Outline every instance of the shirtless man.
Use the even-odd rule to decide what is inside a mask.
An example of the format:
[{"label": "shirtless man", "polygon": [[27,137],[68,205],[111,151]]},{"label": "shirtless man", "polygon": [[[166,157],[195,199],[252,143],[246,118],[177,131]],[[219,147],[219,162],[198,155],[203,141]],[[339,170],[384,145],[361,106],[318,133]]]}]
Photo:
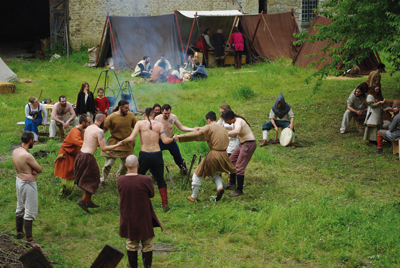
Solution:
[{"label": "shirtless man", "polygon": [[85,193],[82,198],[77,204],[85,211],[89,213],[88,208],[98,208],[99,206],[94,204],[91,200],[92,195],[96,192],[100,182],[100,172],[94,154],[99,146],[102,151],[110,150],[120,145],[120,143],[110,146],[106,146],[104,135],[102,128],[106,116],[102,113],[98,113],[95,118],[95,123],[87,127],[85,131],[83,144],[81,150],[78,154],[75,161],[74,168],[75,181],[78,187],[85,191]]},{"label": "shirtless man", "polygon": [[[226,110],[221,114],[221,118],[228,124],[235,124],[234,129],[228,132],[228,137],[239,137],[240,144],[231,155],[230,159],[237,170],[237,174],[230,174],[230,182],[223,187],[226,189],[233,190],[236,188],[236,191],[228,196],[233,197],[237,197],[243,195],[243,191],[244,177],[246,167],[250,160],[257,146],[254,136],[247,121],[243,118],[237,115],[231,110]],[[238,186],[236,187],[236,176],[237,178]]]},{"label": "shirtless man", "polygon": [[[166,136],[171,137],[173,136],[174,124],[182,131],[186,132],[190,132],[194,131],[194,128],[190,128],[183,126],[179,120],[178,120],[177,116],[171,113],[171,106],[168,104],[164,104],[161,109],[162,114],[156,116],[154,120],[159,122],[163,124]],[[176,164],[180,169],[183,174],[186,175],[186,167],[183,162],[183,160],[178,146],[175,141],[168,145],[162,142],[160,138],[159,144],[161,151],[168,150],[173,157]]]},{"label": "shirtless man", "polygon": [[177,136],[175,135],[170,139],[166,134],[162,123],[149,119],[153,117],[154,111],[150,108],[146,108],[144,116],[145,120],[137,122],[131,135],[121,142],[126,143],[134,141],[138,133],[140,133],[141,149],[139,156],[139,167],[138,174],[145,175],[148,170],[151,169],[153,175],[156,179],[162,201],[164,213],[170,209],[168,205],[167,186],[164,177],[164,164],[160,147],[159,140],[164,144],[169,144],[173,142],[176,144]]},{"label": "shirtless man", "polygon": [[[80,123],[76,115],[71,103],[67,102],[66,98],[63,94],[59,98],[59,102],[56,103],[53,107],[52,113],[51,114],[51,118],[49,132],[49,137],[50,139],[55,137],[56,133],[56,125],[62,125],[64,129],[66,129],[70,126],[70,122],[72,127],[76,126]],[[68,117],[67,113],[71,114]]]},{"label": "shirtless man", "polygon": [[25,228],[26,236],[26,246],[31,247],[42,247],[41,245],[34,242],[32,235],[32,222],[36,219],[38,212],[38,197],[36,181],[37,179],[37,174],[42,172],[42,168],[35,160],[28,150],[33,147],[34,139],[34,133],[29,131],[24,131],[21,136],[22,145],[13,151],[12,160],[17,173],[16,182],[17,202],[16,217],[15,219],[16,223],[17,239],[22,239],[25,235],[22,228]]}]

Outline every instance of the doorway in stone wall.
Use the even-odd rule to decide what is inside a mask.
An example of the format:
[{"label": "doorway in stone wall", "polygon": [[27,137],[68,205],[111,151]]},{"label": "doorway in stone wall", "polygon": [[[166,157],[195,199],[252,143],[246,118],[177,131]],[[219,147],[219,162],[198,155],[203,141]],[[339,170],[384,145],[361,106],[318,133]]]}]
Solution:
[{"label": "doorway in stone wall", "polygon": [[258,13],[261,13],[263,11],[264,14],[267,14],[267,5],[268,1],[266,0],[259,0],[259,6]]},{"label": "doorway in stone wall", "polygon": [[11,1],[2,1],[1,7],[0,26],[0,57],[7,58],[14,58],[18,56],[35,54],[42,50],[41,39],[47,39],[50,35],[49,4],[49,0],[13,0]]}]

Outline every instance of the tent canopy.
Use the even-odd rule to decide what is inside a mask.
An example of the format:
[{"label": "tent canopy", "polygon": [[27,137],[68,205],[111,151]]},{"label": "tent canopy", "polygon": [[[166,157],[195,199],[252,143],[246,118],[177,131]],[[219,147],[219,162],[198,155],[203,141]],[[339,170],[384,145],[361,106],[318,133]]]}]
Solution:
[{"label": "tent canopy", "polygon": [[195,18],[196,13],[197,13],[197,17],[210,17],[217,16],[215,17],[230,16],[243,16],[244,14],[237,10],[228,10],[208,11],[186,11],[178,10],[179,13],[184,16],[188,18]]},{"label": "tent canopy", "polygon": [[[296,57],[293,61],[293,63],[300,67],[306,68],[310,64],[327,55],[327,53],[321,51],[322,48],[328,44],[328,40],[324,40],[313,43],[307,42],[302,44],[299,52]],[[374,53],[370,53],[370,55],[359,63],[358,65],[361,71],[361,74],[365,75],[376,69],[379,62]],[[316,16],[313,21],[308,32],[308,33],[312,35],[316,35],[318,31],[315,27],[317,24],[322,25],[328,25],[332,23],[331,19],[321,16]],[[319,63],[315,68],[319,69],[331,63],[334,60],[331,58],[327,58],[324,63]],[[305,57],[311,54],[316,54],[310,57]],[[338,43],[335,47],[339,47]]]},{"label": "tent canopy", "polygon": [[4,61],[0,58],[0,82],[8,82],[19,79],[18,78],[17,75],[6,65]]},{"label": "tent canopy", "polygon": [[[292,44],[295,40],[293,33],[300,33],[297,24],[294,19],[292,12],[285,12],[287,13],[267,14],[263,14],[253,43],[252,52],[264,59],[273,60],[277,58],[294,58],[299,49]],[[249,40],[252,40],[260,17],[260,15],[249,16],[241,17],[240,20],[244,36]]]},{"label": "tent canopy", "polygon": [[[120,66],[124,66],[133,70],[137,64],[146,55],[151,57],[153,65],[163,53],[172,65],[181,64],[180,56],[177,33],[175,23],[174,14],[169,15],[138,17],[126,17],[110,16],[111,29],[114,39],[117,57],[115,55],[114,48],[112,44],[111,33],[107,23],[107,30],[104,41],[98,61],[97,66],[103,66],[106,59],[110,54],[110,50],[114,61],[117,58]],[[116,61],[113,65],[116,66]]]}]

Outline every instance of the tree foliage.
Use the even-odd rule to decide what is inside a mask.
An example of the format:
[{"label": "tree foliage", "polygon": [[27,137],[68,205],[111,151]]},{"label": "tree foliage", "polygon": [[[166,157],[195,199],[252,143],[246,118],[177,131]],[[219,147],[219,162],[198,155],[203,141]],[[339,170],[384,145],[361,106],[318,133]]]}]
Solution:
[{"label": "tree foliage", "polygon": [[331,57],[333,61],[319,70],[316,74],[322,78],[329,74],[338,74],[337,66],[344,65],[345,70],[351,68],[354,64],[358,64],[372,52],[379,51],[387,52],[388,56],[388,61],[392,64],[394,68],[393,72],[400,70],[400,4],[399,0],[381,0],[377,1],[365,0],[329,0],[321,5],[317,12],[321,15],[331,19],[332,23],[329,25],[315,25],[318,29],[318,33],[314,36],[307,33],[300,33],[295,36],[300,39],[295,43],[315,42],[324,40],[328,40],[328,43],[322,50],[328,54],[312,64],[314,66],[320,62],[324,62],[327,57]]}]

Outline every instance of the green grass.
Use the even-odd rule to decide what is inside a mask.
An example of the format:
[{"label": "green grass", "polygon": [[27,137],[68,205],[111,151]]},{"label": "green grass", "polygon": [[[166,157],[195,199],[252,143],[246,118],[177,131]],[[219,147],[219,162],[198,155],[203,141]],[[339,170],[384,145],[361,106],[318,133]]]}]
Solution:
[{"label": "green grass", "polygon": [[[220,103],[227,103],[250,123],[257,140],[261,138],[261,125],[267,121],[270,108],[281,91],[295,113],[296,143],[304,145],[294,150],[276,145],[257,148],[246,172],[244,196],[232,200],[226,194],[219,203],[213,202],[211,196],[215,194],[215,185],[208,179],[204,180],[199,197],[201,202],[191,204],[185,198],[191,190],[180,190],[181,178],[171,156],[165,152],[164,159],[172,174],[176,187],[172,190],[168,181],[171,212],[162,213],[160,197],[157,192],[152,202],[164,230],[156,229],[155,243],[170,245],[178,251],[168,254],[155,254],[153,267],[293,267],[298,266],[321,267],[398,267],[400,263],[400,249],[399,160],[386,145],[383,156],[370,153],[376,148],[366,145],[352,124],[350,133],[341,136],[339,129],[349,92],[367,78],[326,80],[319,91],[313,92],[313,85],[303,82],[313,71],[293,67],[289,61],[281,61],[243,66],[240,72],[231,67],[223,69],[210,69],[207,80],[176,85],[166,84],[133,84],[133,91],[139,107],[146,108],[157,102],[161,104],[168,103],[184,125],[191,127],[205,125],[205,113],[212,110],[218,113]],[[106,243],[125,252],[125,240],[118,236],[119,220],[117,181],[112,179],[107,187],[99,190],[92,199],[102,207],[87,215],[75,204],[84,193],[78,187],[68,199],[59,199],[60,179],[54,177],[54,161],[56,154],[38,160],[44,171],[38,178],[39,204],[39,215],[34,224],[34,239],[46,246],[45,252],[50,259],[61,264],[55,267],[89,267]],[[101,70],[84,67],[86,53],[74,53],[68,61],[64,59],[50,63],[38,61],[12,61],[6,63],[22,79],[32,79],[32,83],[17,83],[17,92],[12,95],[0,95],[1,120],[0,125],[0,154],[9,158],[0,163],[0,231],[14,233],[15,191],[15,174],[10,157],[13,143],[18,145],[22,128],[14,124],[24,119],[23,108],[30,96],[38,96],[43,89],[43,97],[54,99],[63,94],[74,103],[82,81],[87,81],[93,90]],[[400,99],[398,75],[382,74],[383,97]],[[183,157],[189,162],[193,153],[204,154],[209,150],[205,142],[179,143]],[[59,151],[58,143],[44,141],[44,146],[33,148],[32,153],[41,149]],[[120,81],[131,80],[130,71],[118,73]],[[95,156],[101,168],[105,160],[98,151]],[[119,164],[118,159],[111,172],[114,178]],[[126,267],[128,262],[126,256],[118,267]],[[134,154],[140,151],[138,139]]]}]

